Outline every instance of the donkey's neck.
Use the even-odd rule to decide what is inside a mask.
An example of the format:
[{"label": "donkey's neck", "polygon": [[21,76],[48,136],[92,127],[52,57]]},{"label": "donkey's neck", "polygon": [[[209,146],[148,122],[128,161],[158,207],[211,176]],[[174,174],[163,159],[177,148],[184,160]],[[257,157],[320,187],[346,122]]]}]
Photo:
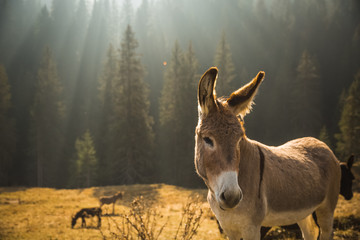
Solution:
[{"label": "donkey's neck", "polygon": [[244,140],[240,141],[239,147],[240,153],[240,161],[247,162],[252,165],[253,165],[260,160],[262,152],[266,149],[267,149],[267,146],[261,143],[254,140],[252,140],[244,136]]},{"label": "donkey's neck", "polygon": [[262,185],[265,164],[265,156],[263,152],[265,145],[253,140],[249,139],[245,137],[239,144],[240,152],[240,156],[239,173],[238,178],[240,187],[245,188],[248,186],[253,186],[243,190],[251,194],[247,195],[253,196],[260,197],[260,190]]}]

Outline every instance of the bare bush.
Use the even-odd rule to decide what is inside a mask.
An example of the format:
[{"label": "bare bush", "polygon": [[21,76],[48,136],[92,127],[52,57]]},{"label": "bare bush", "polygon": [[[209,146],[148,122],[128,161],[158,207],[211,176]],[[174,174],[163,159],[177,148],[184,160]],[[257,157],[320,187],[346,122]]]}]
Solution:
[{"label": "bare bush", "polygon": [[175,235],[174,240],[179,239],[185,240],[189,240],[193,238],[196,234],[199,227],[202,221],[201,220],[203,215],[203,211],[201,207],[200,206],[200,202],[198,196],[195,201],[188,201],[188,202],[183,208],[182,217]]},{"label": "bare bush", "polygon": [[[104,232],[100,230],[103,239],[112,238],[110,239],[139,240],[137,239],[146,240],[158,240],[167,224],[168,220],[163,220],[163,215],[155,208],[149,207],[142,197],[137,197],[132,203],[129,212],[124,214],[120,214],[120,222],[109,216],[110,221],[108,221],[108,228],[110,236],[106,236]],[[183,207],[182,212],[181,220],[179,224],[174,237],[168,237],[177,240],[191,240],[196,234],[201,223],[203,212],[200,206],[200,202],[198,198],[194,201],[193,199],[190,201]],[[110,222],[111,220],[114,226],[115,224],[116,230],[112,230]]]}]

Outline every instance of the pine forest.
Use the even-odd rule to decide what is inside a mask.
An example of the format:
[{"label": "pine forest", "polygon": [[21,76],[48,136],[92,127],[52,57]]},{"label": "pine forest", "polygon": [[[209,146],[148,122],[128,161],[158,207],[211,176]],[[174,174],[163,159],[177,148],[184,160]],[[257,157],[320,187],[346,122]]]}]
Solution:
[{"label": "pine forest", "polygon": [[164,183],[193,188],[204,187],[202,180],[196,174],[194,164],[194,132],[197,121],[197,88],[200,77],[209,67],[216,66],[219,70],[217,89],[218,96],[227,96],[251,80],[261,70],[266,72],[266,78],[255,101],[254,112],[244,118],[247,137],[271,145],[279,145],[298,137],[313,136],[327,143],[341,161],[345,161],[351,154],[360,155],[360,1],[356,0],[195,0],[0,0],[0,186],[78,188],[95,186]]}]

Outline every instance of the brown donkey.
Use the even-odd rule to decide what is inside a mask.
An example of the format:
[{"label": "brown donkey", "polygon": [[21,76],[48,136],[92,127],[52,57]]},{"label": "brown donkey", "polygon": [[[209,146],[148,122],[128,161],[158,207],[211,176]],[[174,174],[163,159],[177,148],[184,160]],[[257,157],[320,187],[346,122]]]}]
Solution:
[{"label": "brown donkey", "polygon": [[[198,174],[202,177],[208,188],[208,202],[221,225],[230,240],[249,239],[260,239],[260,226],[275,226],[288,225],[296,223],[300,226],[304,239],[317,239],[320,233],[320,239],[332,239],[333,214],[337,203],[340,186],[340,171],[339,162],[327,145],[320,141],[310,137],[293,140],[281,146],[275,147],[265,145],[247,138],[245,134],[242,118],[250,111],[253,99],[266,73],[261,72],[249,83],[231,94],[229,98],[216,98],[215,88],[218,72],[217,68],[210,68],[200,79],[198,90],[199,118],[195,133],[195,166]],[[311,215],[316,211],[318,227]]]}]

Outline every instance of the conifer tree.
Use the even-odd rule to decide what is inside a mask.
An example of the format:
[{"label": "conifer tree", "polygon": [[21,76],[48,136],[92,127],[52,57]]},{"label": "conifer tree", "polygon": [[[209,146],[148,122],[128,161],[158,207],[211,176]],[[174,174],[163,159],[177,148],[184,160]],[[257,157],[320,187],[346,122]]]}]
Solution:
[{"label": "conifer tree", "polygon": [[177,118],[176,114],[178,101],[179,85],[181,84],[184,55],[177,41],[176,40],[172,53],[171,61],[167,65],[163,79],[163,88],[162,88],[159,106],[159,120],[160,124],[159,143],[160,162],[158,166],[162,168],[161,172],[165,181],[171,184],[177,184],[180,179],[179,173],[181,160],[180,162],[178,158],[177,152],[173,152],[177,149],[177,134],[180,128],[181,127],[177,124],[182,120]]},{"label": "conifer tree", "polygon": [[112,143],[116,145],[116,152],[114,152],[113,159],[115,173],[114,180],[118,183],[129,184],[143,182],[147,180],[147,176],[151,173],[153,142],[154,135],[152,130],[153,120],[149,113],[149,94],[148,87],[144,81],[144,70],[139,57],[136,51],[138,44],[131,27],[128,25],[121,43],[119,69],[119,82],[114,87],[117,92],[113,99],[114,103],[114,115],[116,119],[113,126],[115,138]]},{"label": "conifer tree", "polygon": [[98,120],[98,114],[93,106],[98,102],[98,82],[103,62],[106,56],[106,52],[109,45],[110,25],[108,15],[110,11],[109,1],[95,1],[93,6],[88,28],[86,32],[85,40],[80,58],[79,70],[76,81],[67,93],[71,96],[72,100],[69,110],[69,127],[67,130],[67,142],[71,143],[75,142],[76,138],[88,129],[92,129]]},{"label": "conifer tree", "polygon": [[174,116],[176,111],[176,93],[180,83],[182,75],[182,71],[183,59],[184,58],[183,53],[177,41],[176,40],[172,53],[172,57],[170,62],[164,74],[164,80],[163,87],[160,100],[160,107],[159,116],[160,114],[159,120],[161,125],[164,125],[174,120]]},{"label": "conifer tree", "polygon": [[76,176],[77,182],[79,187],[88,187],[93,186],[96,182],[96,175],[97,175],[96,171],[97,163],[96,152],[93,141],[92,137],[89,130],[87,129],[81,138],[76,140],[75,144],[76,154]]},{"label": "conifer tree", "polygon": [[36,173],[36,186],[61,186],[66,178],[67,168],[66,164],[61,156],[63,144],[63,139],[62,132],[64,113],[64,107],[62,97],[62,87],[57,74],[57,69],[50,48],[46,47],[44,51],[37,75],[36,91],[33,104],[31,110],[31,129],[32,135],[30,140],[31,150],[35,159]]},{"label": "conifer tree", "polygon": [[197,122],[197,86],[199,77],[198,72],[198,61],[195,55],[191,42],[190,42],[187,50],[184,55],[182,71],[184,72],[181,80],[177,102],[178,102],[176,116],[179,120],[179,128],[177,129],[177,133],[174,137],[178,139],[179,144],[177,149],[178,159],[177,159],[181,164],[180,168],[179,168],[181,183],[187,186],[195,186],[199,179],[193,170],[194,143],[194,132]]},{"label": "conifer tree", "polygon": [[11,106],[11,97],[10,86],[8,80],[7,74],[4,66],[0,64],[0,185],[8,185],[11,180],[11,169],[13,162],[14,152],[15,154],[16,141],[14,124],[14,120],[9,116],[9,110]]},{"label": "conifer tree", "polygon": [[330,148],[332,147],[331,142],[331,140],[327,129],[325,125],[321,128],[319,135],[319,140],[320,140],[327,144]]},{"label": "conifer tree", "polygon": [[322,97],[321,92],[321,78],[316,60],[306,49],[302,54],[296,70],[297,74],[293,86],[293,121],[295,134],[297,137],[304,136],[317,136],[322,123],[321,106]]},{"label": "conifer tree", "polygon": [[230,45],[227,43],[226,38],[225,32],[223,32],[221,38],[220,42],[218,44],[216,52],[214,59],[214,64],[219,70],[219,79],[217,82],[217,92],[219,96],[228,95],[230,94],[232,81],[235,77],[234,71],[235,69],[230,49]]},{"label": "conifer tree", "polygon": [[346,97],[344,100],[343,107],[339,124],[340,133],[336,134],[337,144],[336,151],[342,158],[346,158],[352,154],[360,154],[360,91],[360,71],[358,71],[356,75],[354,80],[349,89]]},{"label": "conifer tree", "polygon": [[183,53],[178,43],[179,42],[175,42],[170,63],[164,74],[164,83],[160,100],[160,108],[159,112],[160,116],[161,131],[160,142],[163,162],[162,164],[166,170],[165,179],[172,184],[189,184],[193,183],[194,178],[191,178],[192,168],[190,165],[193,154],[193,130],[196,124],[196,85],[197,81],[196,77],[196,73],[198,65],[191,43],[189,45],[188,52]]},{"label": "conifer tree", "polygon": [[114,142],[116,134],[115,134],[117,119],[115,115],[115,107],[114,100],[117,94],[122,94],[122,90],[119,84],[119,60],[115,48],[110,44],[108,49],[106,62],[101,76],[99,80],[99,92],[100,108],[99,112],[101,117],[99,120],[96,145],[98,150],[99,164],[99,171],[98,175],[100,184],[111,184],[111,178],[108,177],[109,173],[113,171],[112,167],[113,155],[118,147]]}]

